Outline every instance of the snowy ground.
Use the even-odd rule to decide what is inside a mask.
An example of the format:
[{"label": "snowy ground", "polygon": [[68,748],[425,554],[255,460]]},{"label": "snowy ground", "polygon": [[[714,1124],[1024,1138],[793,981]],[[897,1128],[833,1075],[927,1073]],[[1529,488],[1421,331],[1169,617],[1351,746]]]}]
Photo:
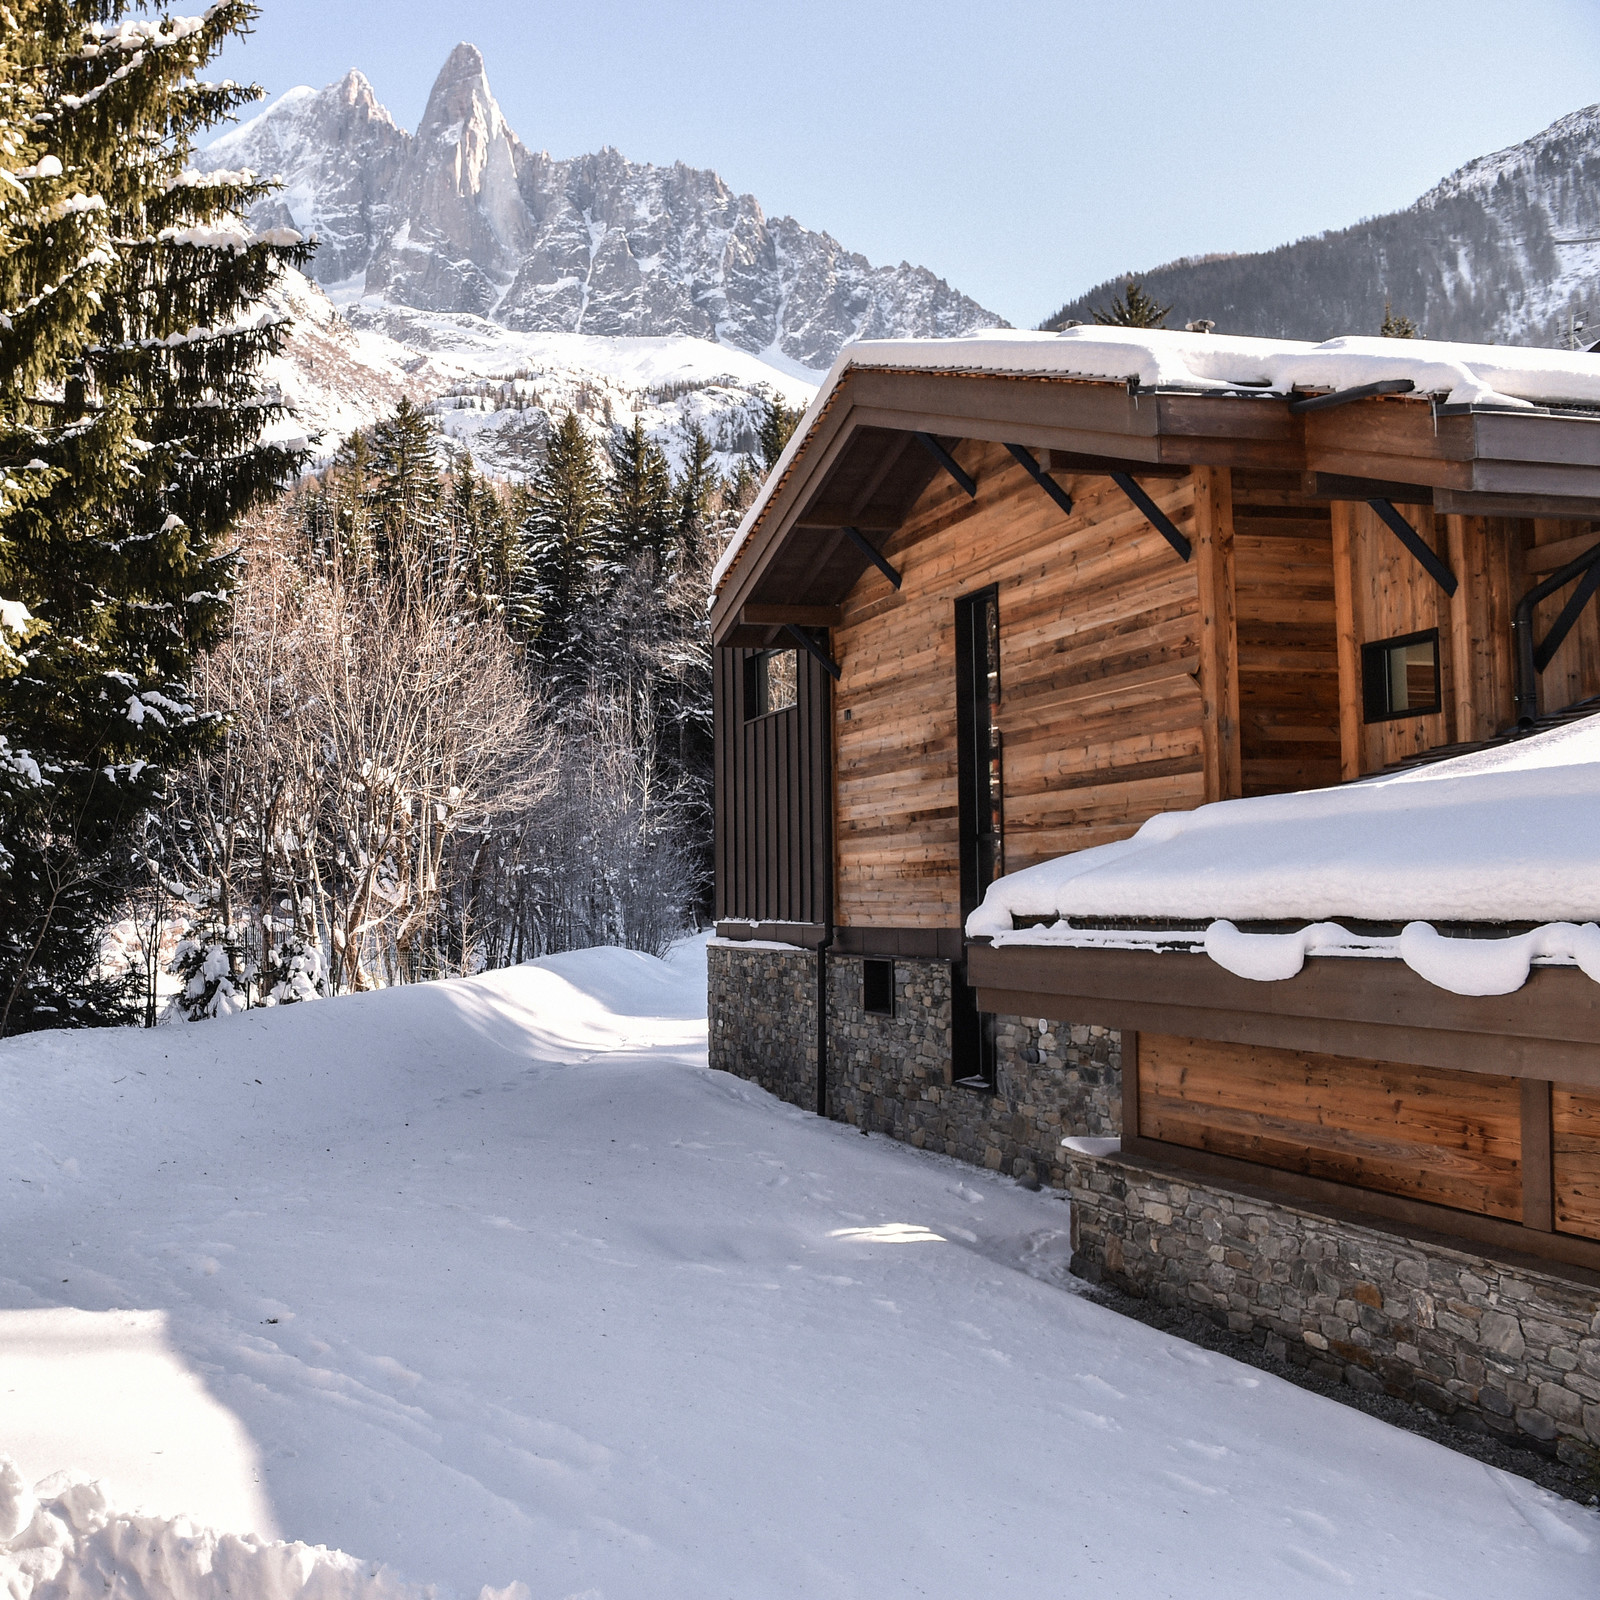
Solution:
[{"label": "snowy ground", "polygon": [[[1369,1595],[1591,1596],[1600,1591],[1600,1516],[1412,1435],[1116,1316],[1062,1284],[1067,1209],[1059,1199],[809,1116],[705,1067],[703,961],[692,947],[669,965],[623,951],[584,952],[501,973],[150,1033],[39,1035],[0,1045],[0,1447],[29,1482],[58,1471],[101,1479],[121,1506],[353,1552],[304,1589],[311,1557],[278,1560],[247,1542],[180,1540],[191,1568],[215,1562],[235,1598],[401,1592],[399,1576],[461,1598],[521,1580],[534,1600],[893,1595],[1294,1596],[1351,1590]],[[108,1572],[155,1559],[161,1523],[117,1523],[71,1494],[56,1501],[64,1599],[106,1595]],[[154,1600],[220,1592],[182,1578],[183,1561],[162,1544],[158,1574],[120,1592]],[[0,1545],[0,1586],[23,1600],[40,1562]],[[8,1537],[6,1474],[0,1469],[0,1542]]]}]

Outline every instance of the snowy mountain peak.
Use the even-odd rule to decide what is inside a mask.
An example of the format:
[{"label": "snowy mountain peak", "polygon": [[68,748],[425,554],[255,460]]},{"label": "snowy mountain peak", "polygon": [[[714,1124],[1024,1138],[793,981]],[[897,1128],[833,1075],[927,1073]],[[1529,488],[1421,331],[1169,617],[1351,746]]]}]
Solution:
[{"label": "snowy mountain peak", "polygon": [[787,368],[825,369],[846,341],[858,337],[955,335],[999,324],[1001,320],[921,267],[878,267],[789,218],[768,219],[752,195],[736,195],[713,170],[632,163],[614,148],[562,161],[529,150],[509,127],[494,97],[481,51],[466,42],[454,48],[437,77],[415,136],[398,127],[359,71],[321,90],[294,90],[196,157],[202,168],[247,166],[282,176],[285,188],[251,218],[260,225],[290,225],[320,240],[312,271],[317,281],[362,304],[352,315],[376,318],[395,308],[490,317],[511,330],[634,336],[695,335],[761,355]]}]

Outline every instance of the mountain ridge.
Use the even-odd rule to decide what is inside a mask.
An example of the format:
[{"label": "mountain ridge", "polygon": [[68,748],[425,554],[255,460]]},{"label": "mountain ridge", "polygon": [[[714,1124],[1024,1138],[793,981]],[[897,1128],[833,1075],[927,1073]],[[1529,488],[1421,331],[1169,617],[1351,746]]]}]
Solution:
[{"label": "mountain ridge", "polygon": [[359,316],[386,306],[483,316],[513,331],[702,336],[815,374],[852,338],[957,335],[1005,323],[924,267],[878,266],[787,216],[768,219],[753,196],[735,194],[714,170],[631,162],[613,147],[562,160],[526,146],[503,118],[477,47],[463,43],[450,52],[414,134],[397,124],[359,69],[320,90],[297,87],[196,155],[202,170],[238,165],[281,175],[285,187],[250,215],[255,226],[291,226],[320,239],[310,274]]},{"label": "mountain ridge", "polygon": [[1573,339],[1572,318],[1600,325],[1600,109],[1600,103],[1567,114],[1530,138],[1470,160],[1435,184],[1408,207],[1262,251],[1187,257],[1104,281],[1070,300],[1040,326],[1048,331],[1091,316],[1119,293],[1130,275],[1172,310],[1172,324],[1209,317],[1221,332],[1318,339],[1341,334],[1378,331],[1387,307],[1412,318],[1426,337],[1478,342],[1563,345]]}]

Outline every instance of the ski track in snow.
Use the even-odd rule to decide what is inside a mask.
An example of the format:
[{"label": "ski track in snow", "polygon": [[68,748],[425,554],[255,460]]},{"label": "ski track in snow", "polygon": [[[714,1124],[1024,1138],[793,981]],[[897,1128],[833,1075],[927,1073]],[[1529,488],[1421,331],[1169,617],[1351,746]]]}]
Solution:
[{"label": "ski track in snow", "polygon": [[706,1066],[702,945],[662,962],[620,950],[580,952],[505,972],[148,1033],[36,1035],[0,1045],[0,1176],[7,1216],[0,1272],[0,1445],[30,1482],[63,1468],[101,1479],[119,1506],[342,1549],[450,1596],[520,1580],[534,1597],[950,1596],[1082,1591],[1097,1596],[1415,1595],[1591,1596],[1600,1590],[1600,1516],[1374,1419],[1119,1317],[1070,1292],[1066,1205],[986,1173],[809,1116]]}]

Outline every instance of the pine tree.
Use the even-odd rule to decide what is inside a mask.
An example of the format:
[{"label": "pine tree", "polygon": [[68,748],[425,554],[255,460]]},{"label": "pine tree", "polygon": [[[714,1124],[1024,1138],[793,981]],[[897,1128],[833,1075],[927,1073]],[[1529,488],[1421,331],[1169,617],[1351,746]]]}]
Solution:
[{"label": "pine tree", "polygon": [[1406,339],[1414,339],[1420,336],[1417,324],[1407,316],[1394,314],[1390,301],[1385,299],[1384,318],[1379,330],[1379,337]]},{"label": "pine tree", "polygon": [[713,459],[713,447],[698,423],[691,423],[686,439],[683,469],[676,486],[677,560],[680,566],[693,567],[703,549],[711,528],[722,484]]},{"label": "pine tree", "polygon": [[1159,304],[1140,284],[1130,278],[1126,284],[1125,296],[1114,298],[1110,306],[1094,309],[1093,316],[1095,324],[1141,328],[1164,328],[1172,306]]},{"label": "pine tree", "polygon": [[648,555],[654,571],[659,572],[664,565],[674,523],[673,492],[670,469],[664,453],[647,437],[641,420],[636,416],[632,427],[612,440],[608,451],[612,472],[606,528],[613,560],[622,565],[642,554]]},{"label": "pine tree", "polygon": [[586,614],[592,595],[594,569],[603,553],[606,508],[604,487],[594,449],[575,412],[569,411],[550,433],[544,459],[528,487],[526,511],[520,526],[520,573],[511,608],[513,625],[530,641],[535,656],[558,681],[575,682],[585,664],[584,635],[593,620]]},{"label": "pine tree", "polygon": [[425,415],[404,395],[393,413],[370,430],[367,467],[369,501],[379,559],[387,568],[407,559],[414,570],[437,578],[449,560],[441,545],[443,484],[436,458],[437,438]]},{"label": "pine tree", "polygon": [[455,465],[444,510],[460,557],[462,582],[469,600],[486,615],[505,616],[520,570],[520,548],[511,494],[499,489],[476,471],[468,454]]},{"label": "pine tree", "polygon": [[200,131],[260,94],[256,89],[199,83],[195,73],[257,14],[248,0],[223,0],[200,18],[152,16],[127,0],[6,0],[0,78],[0,278],[0,598],[35,619],[18,671],[0,681],[0,728],[41,774],[26,796],[0,811],[0,1030],[118,1019],[126,998],[98,972],[98,935],[125,878],[130,852],[116,847],[172,767],[211,733],[185,698],[193,658],[215,639],[227,613],[231,571],[225,538],[237,515],[273,492],[303,456],[294,446],[262,442],[263,428],[283,412],[259,392],[258,363],[281,346],[284,330],[258,308],[284,261],[303,262],[308,250],[288,229],[253,236],[235,220],[269,189],[246,173],[195,174],[187,162]]},{"label": "pine tree", "polygon": [[764,472],[770,472],[776,464],[800,419],[803,412],[798,408],[790,408],[777,395],[764,398],[762,414],[757,427],[757,444]]}]

